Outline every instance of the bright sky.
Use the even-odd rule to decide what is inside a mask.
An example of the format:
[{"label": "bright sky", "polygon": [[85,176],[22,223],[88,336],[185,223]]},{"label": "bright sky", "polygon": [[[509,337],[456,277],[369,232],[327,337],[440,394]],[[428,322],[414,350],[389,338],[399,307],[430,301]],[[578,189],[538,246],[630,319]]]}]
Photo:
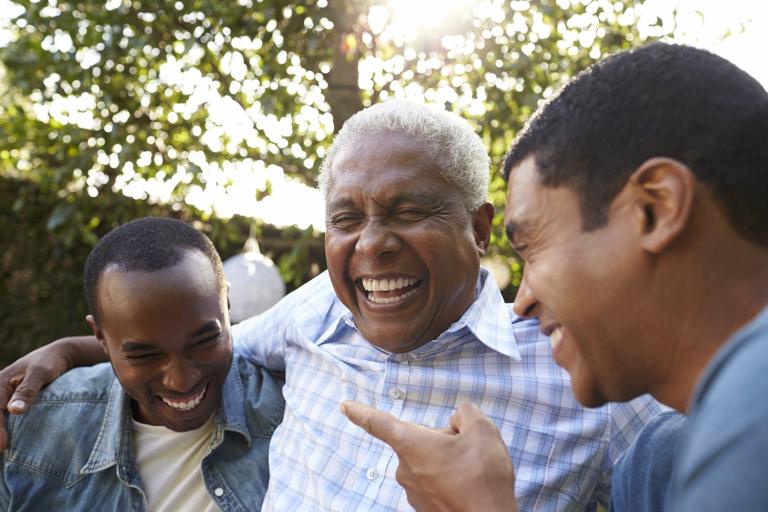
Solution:
[{"label": "bright sky", "polygon": [[[764,53],[768,46],[768,2],[753,0],[647,0],[643,13],[650,17],[660,16],[667,27],[675,22],[669,15],[676,4],[680,8],[673,40],[709,49],[732,61],[753,75],[768,89],[768,60]],[[319,230],[324,230],[323,202],[319,192],[283,176],[282,170],[274,166],[265,167],[262,162],[249,162],[238,168],[231,165],[208,169],[206,188],[193,188],[186,201],[203,209],[212,209],[226,218],[237,213],[260,218],[275,225],[297,225],[302,228],[312,225]],[[483,9],[482,14],[493,18],[503,15],[498,6],[499,2],[509,0],[388,0],[387,6],[372,8],[369,18],[373,32],[392,40],[411,40],[421,30],[439,30],[439,26],[451,13],[452,9]],[[224,97],[211,100],[206,82],[173,70],[175,63],[169,63],[164,70],[166,81],[193,84],[195,92],[187,107],[195,108],[205,101],[218,102],[215,111],[222,113],[222,120],[217,127],[230,133],[242,134],[256,125],[266,131],[270,142],[283,147],[292,128],[261,113],[258,103],[246,111],[239,107],[228,108]],[[185,179],[185,171],[179,170],[165,185],[159,180],[146,181],[127,175],[122,186],[125,194],[135,197],[143,197],[146,191],[152,199],[162,200],[168,197],[176,182]],[[37,115],[63,117],[84,127],[94,122],[90,114],[81,117],[91,106],[74,104],[89,100],[81,97],[64,104],[41,109]],[[0,46],[7,42],[8,33],[3,28],[17,11],[8,0],[0,0]],[[260,202],[253,201],[256,192],[265,188],[266,179],[271,183],[272,194]],[[362,62],[360,87],[369,86],[372,75],[362,68],[372,63]],[[333,125],[328,115],[320,120],[299,120],[306,123],[317,122],[327,130]],[[61,39],[48,42],[61,51],[73,42]],[[233,69],[245,63],[225,58],[223,63]],[[319,90],[302,91],[308,97],[322,94]],[[233,179],[238,185],[227,190],[224,184]],[[307,158],[297,146],[293,154],[300,158]],[[409,97],[421,94],[418,90],[402,92]],[[215,133],[205,133],[202,138],[210,137],[215,142]],[[557,0],[563,5],[580,0]],[[108,163],[110,156],[105,153],[102,158]],[[89,176],[88,180],[98,181],[98,176]],[[452,100],[440,97],[429,100]],[[86,55],[81,63],[86,68]]]}]

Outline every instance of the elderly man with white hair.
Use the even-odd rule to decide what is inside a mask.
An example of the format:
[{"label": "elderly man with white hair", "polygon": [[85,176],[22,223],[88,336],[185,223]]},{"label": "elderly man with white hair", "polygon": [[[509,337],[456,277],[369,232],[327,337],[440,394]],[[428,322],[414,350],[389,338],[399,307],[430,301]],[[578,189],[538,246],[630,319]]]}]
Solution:
[{"label": "elderly man with white hair", "polygon": [[516,494],[522,510],[585,510],[607,500],[612,466],[643,425],[660,410],[658,404],[647,398],[592,410],[582,408],[572,394],[567,375],[551,361],[549,340],[538,332],[538,322],[517,317],[479,260],[488,250],[494,208],[487,200],[489,158],[481,141],[466,121],[443,110],[403,101],[392,101],[365,109],[348,120],[335,139],[323,167],[320,182],[326,201],[327,232],[325,241],[328,271],[290,294],[270,310],[233,327],[235,350],[255,363],[286,371],[284,420],[274,433],[270,449],[270,482],[264,510],[409,510],[406,494],[394,478],[398,460],[391,448],[348,421],[338,407],[343,400],[354,400],[381,408],[401,419],[427,426],[444,426],[460,403],[475,402],[496,423],[516,469]]}]

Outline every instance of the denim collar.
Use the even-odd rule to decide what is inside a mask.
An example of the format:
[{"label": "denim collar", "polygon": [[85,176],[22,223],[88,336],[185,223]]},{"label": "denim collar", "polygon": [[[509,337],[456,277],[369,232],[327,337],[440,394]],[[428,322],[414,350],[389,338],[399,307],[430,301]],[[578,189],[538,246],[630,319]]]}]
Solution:
[{"label": "denim collar", "polygon": [[[128,466],[133,464],[132,428],[130,399],[124,391],[118,380],[114,377],[109,393],[108,402],[97,438],[88,460],[80,470],[81,474],[95,473],[115,465]],[[251,447],[251,437],[249,432],[244,409],[246,401],[243,382],[233,360],[222,390],[222,402],[217,409],[212,445],[213,450],[223,442],[225,431],[233,432],[242,436],[247,446]]]}]

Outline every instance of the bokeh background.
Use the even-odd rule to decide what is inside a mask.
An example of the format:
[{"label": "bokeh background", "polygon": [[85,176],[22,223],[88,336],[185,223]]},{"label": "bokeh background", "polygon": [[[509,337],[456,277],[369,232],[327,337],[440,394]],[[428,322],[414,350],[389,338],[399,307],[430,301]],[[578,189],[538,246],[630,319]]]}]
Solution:
[{"label": "bokeh background", "polygon": [[512,257],[501,230],[504,187],[497,170],[505,151],[532,111],[570,77],[604,55],[659,39],[701,45],[728,57],[767,84],[768,8],[753,1],[465,0],[206,0],[0,1],[0,368],[33,348],[62,335],[87,333],[81,278],[83,261],[100,236],[129,219],[147,215],[173,216],[188,221],[210,236],[225,259],[240,252],[250,233],[276,265],[289,291],[324,270],[322,199],[314,188],[319,167],[335,132],[356,110],[395,97],[440,104],[468,119],[485,143],[493,161],[491,198],[497,208],[489,265],[509,275],[503,291],[511,300],[520,276],[520,263]]}]

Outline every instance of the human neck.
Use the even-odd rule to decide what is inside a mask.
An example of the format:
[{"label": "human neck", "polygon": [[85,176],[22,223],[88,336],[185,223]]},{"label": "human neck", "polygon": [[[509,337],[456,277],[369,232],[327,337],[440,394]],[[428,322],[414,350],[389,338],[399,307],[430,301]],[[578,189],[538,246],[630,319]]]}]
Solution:
[{"label": "human neck", "polygon": [[726,344],[734,333],[748,323],[768,305],[768,248],[758,247],[737,236],[726,241],[720,240],[718,244],[709,246],[706,251],[697,251],[701,256],[690,261],[687,276],[678,287],[674,310],[677,320],[675,351],[663,387],[651,392],[658,400],[683,413],[688,413],[699,380],[719,349]]}]

